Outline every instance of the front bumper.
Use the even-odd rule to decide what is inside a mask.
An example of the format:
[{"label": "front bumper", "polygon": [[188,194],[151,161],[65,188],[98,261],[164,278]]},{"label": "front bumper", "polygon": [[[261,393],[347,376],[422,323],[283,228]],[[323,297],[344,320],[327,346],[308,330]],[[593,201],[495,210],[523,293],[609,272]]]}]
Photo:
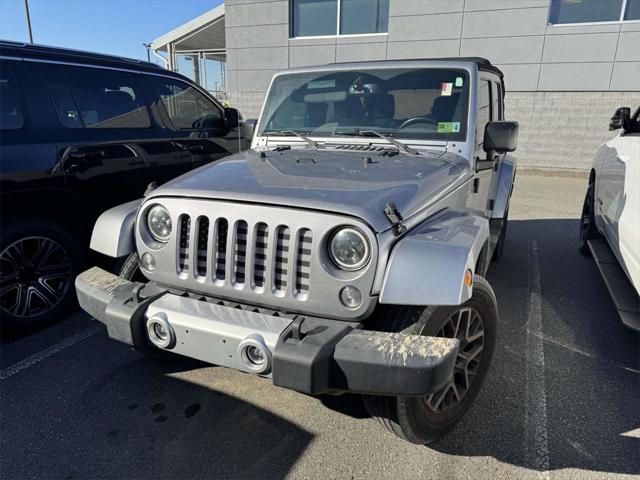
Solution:
[{"label": "front bumper", "polygon": [[451,339],[364,330],[357,324],[329,319],[278,316],[177,295],[157,286],[127,281],[95,267],[76,277],[76,288],[80,306],[106,326],[110,337],[134,346],[149,344],[148,325],[158,320],[169,327],[171,338],[166,350],[214,364],[254,373],[256,369],[243,353],[248,344],[261,346],[269,362],[260,373],[271,377],[275,385],[314,395],[330,392],[349,392],[380,395],[419,396],[431,394],[444,386],[452,374],[459,344],[457,340]]}]

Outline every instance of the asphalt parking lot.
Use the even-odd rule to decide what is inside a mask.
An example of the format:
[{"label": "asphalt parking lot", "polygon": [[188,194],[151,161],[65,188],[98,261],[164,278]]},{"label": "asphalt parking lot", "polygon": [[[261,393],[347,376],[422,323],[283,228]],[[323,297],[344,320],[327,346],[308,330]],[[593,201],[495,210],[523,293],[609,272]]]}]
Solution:
[{"label": "asphalt parking lot", "polygon": [[636,478],[640,473],[640,337],[620,324],[594,263],[577,252],[578,219],[587,180],[580,178],[519,174],[512,203],[506,255],[490,269],[489,279],[497,294],[501,316],[498,346],[488,378],[473,408],[452,434],[428,448],[404,443],[382,430],[367,414],[357,396],[315,398],[271,386],[268,380],[187,360],[165,366],[143,358],[123,344],[109,340],[103,327],[77,311],[58,325],[28,337],[3,341],[0,350],[0,477],[4,479],[193,478],[420,478],[427,479],[560,478],[573,479]]}]

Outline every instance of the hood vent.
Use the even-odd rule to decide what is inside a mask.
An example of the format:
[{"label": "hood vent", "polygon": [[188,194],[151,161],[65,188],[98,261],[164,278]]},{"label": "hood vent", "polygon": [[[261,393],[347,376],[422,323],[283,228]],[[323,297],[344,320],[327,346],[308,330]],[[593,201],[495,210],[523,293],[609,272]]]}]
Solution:
[{"label": "hood vent", "polygon": [[[361,151],[372,151],[383,152],[389,150],[388,148],[380,146],[367,145],[347,144],[342,145],[336,145],[332,147],[338,150]],[[391,149],[394,150],[396,149]]]}]

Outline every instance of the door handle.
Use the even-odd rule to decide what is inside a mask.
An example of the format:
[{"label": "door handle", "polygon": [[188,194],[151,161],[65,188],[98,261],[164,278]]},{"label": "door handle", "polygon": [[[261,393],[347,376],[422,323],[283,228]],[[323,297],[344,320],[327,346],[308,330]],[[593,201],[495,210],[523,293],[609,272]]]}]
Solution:
[{"label": "door handle", "polygon": [[187,151],[193,153],[201,152],[205,150],[203,145],[187,145],[177,142],[176,141],[176,145],[182,150]]},{"label": "door handle", "polygon": [[106,155],[104,150],[89,150],[91,151],[79,152],[73,152],[69,153],[69,157],[68,158],[76,160],[102,159]]},{"label": "door handle", "polygon": [[64,171],[69,174],[76,173],[83,173],[92,168],[104,165],[102,160],[106,155],[105,150],[88,150],[90,151],[81,152],[75,151],[69,153],[67,159],[64,163]]}]

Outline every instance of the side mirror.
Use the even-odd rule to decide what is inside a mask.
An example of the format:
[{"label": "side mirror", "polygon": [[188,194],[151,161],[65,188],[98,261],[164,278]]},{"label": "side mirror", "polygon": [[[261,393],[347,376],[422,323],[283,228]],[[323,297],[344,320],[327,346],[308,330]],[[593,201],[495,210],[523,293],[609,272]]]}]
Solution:
[{"label": "side mirror", "polygon": [[239,119],[240,115],[237,109],[229,107],[225,107],[224,110],[225,121],[225,125],[228,129],[232,129],[238,127],[239,123]]},{"label": "side mirror", "polygon": [[631,109],[627,107],[619,107],[615,112],[610,121],[609,126],[609,131],[617,130],[622,128],[625,129],[630,122],[631,113]]},{"label": "side mirror", "polygon": [[516,150],[518,142],[519,125],[517,122],[509,121],[496,121],[487,123],[485,128],[483,144],[483,148],[485,152],[493,151],[498,153],[511,152]]},{"label": "side mirror", "polygon": [[255,128],[257,123],[257,119],[253,118],[245,120],[244,125],[244,136],[247,141],[251,141],[253,137],[255,132]]}]

